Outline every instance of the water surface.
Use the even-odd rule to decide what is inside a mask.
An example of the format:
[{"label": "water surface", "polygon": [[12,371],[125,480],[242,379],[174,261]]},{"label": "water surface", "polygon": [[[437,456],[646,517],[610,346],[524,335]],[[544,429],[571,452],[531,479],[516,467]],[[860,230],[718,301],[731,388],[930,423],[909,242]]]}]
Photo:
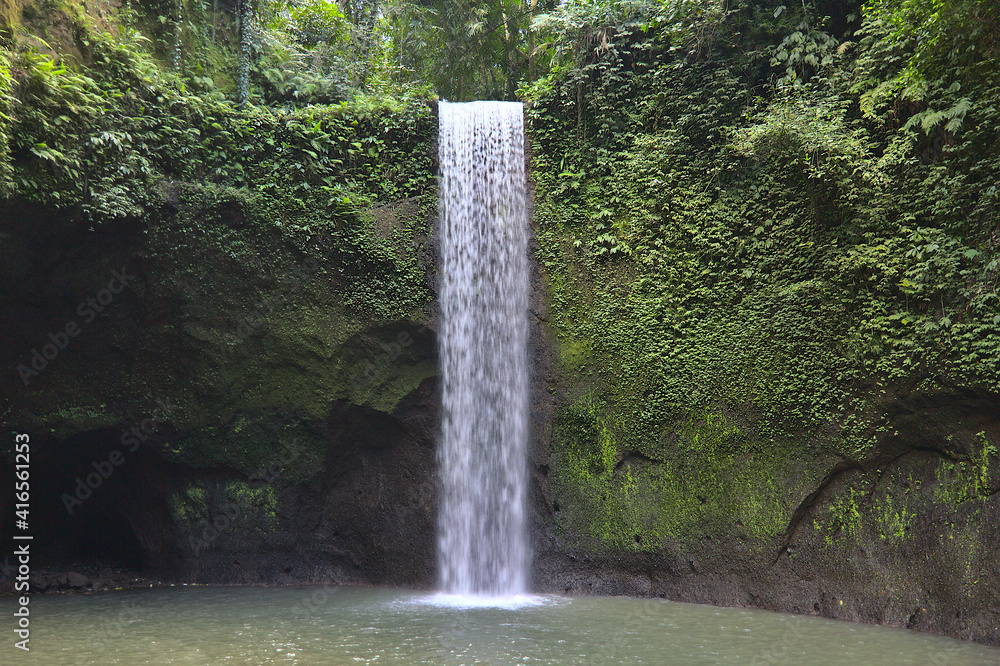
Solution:
[{"label": "water surface", "polygon": [[[80,664],[205,664],[400,665],[430,664],[448,666],[483,664],[513,666],[561,665],[820,664],[855,666],[866,664],[972,665],[1000,663],[1000,650],[926,634],[806,617],[651,600],[608,597],[523,596],[510,603],[466,605],[460,597],[377,588],[245,588],[189,587],[88,595],[36,596],[32,599],[32,654],[22,662],[54,666]],[[14,599],[0,599],[0,612],[9,619]],[[13,648],[11,631],[0,651],[5,661]]]}]

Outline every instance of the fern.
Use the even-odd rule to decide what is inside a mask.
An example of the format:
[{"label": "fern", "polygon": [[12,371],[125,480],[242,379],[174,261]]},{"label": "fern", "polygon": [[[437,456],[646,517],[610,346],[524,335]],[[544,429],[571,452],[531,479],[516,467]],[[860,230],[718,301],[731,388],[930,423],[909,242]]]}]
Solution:
[{"label": "fern", "polygon": [[916,114],[904,125],[904,129],[910,129],[919,124],[925,135],[930,135],[941,123],[946,121],[945,130],[953,134],[957,133],[961,128],[967,114],[972,108],[972,101],[965,96],[948,109],[938,110],[929,109]]}]

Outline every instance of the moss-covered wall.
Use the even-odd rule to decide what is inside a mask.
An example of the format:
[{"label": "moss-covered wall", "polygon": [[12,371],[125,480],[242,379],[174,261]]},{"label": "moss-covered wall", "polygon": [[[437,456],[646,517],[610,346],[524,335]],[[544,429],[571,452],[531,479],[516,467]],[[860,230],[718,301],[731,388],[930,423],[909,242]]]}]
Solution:
[{"label": "moss-covered wall", "polygon": [[19,26],[21,9],[20,4],[17,0],[3,0],[0,3],[0,28],[9,31]]},{"label": "moss-covered wall", "polygon": [[[930,82],[920,103],[909,110],[865,107],[865,94],[897,73],[879,60],[893,38],[878,19],[854,20],[848,35],[830,35],[816,15],[801,41],[827,57],[793,84],[775,86],[769,62],[780,47],[784,23],[742,5],[727,16],[709,19],[723,40],[712,49],[687,51],[669,26],[619,35],[614,46],[535,86],[530,111],[540,259],[551,287],[562,405],[555,451],[565,458],[567,488],[595,498],[592,484],[606,484],[609,501],[632,507],[635,492],[653,493],[639,504],[660,507],[623,521],[637,532],[634,540],[595,524],[595,532],[617,546],[659,548],[664,536],[706,528],[706,511],[740,523],[756,538],[779,534],[802,497],[833,459],[860,463],[877,455],[880,441],[892,435],[887,409],[901,394],[950,391],[957,384],[988,395],[1000,392],[1000,310],[997,299],[997,225],[987,173],[995,175],[995,80],[970,74],[946,90]],[[936,125],[916,112],[969,103],[942,151],[926,151]],[[625,515],[609,506],[606,516]]]},{"label": "moss-covered wall", "polygon": [[[946,588],[994,579],[982,554],[997,544],[1000,423],[1000,241],[996,209],[998,84],[993,57],[984,53],[956,68],[938,67],[948,52],[923,53],[912,76],[924,79],[916,93],[900,82],[915,45],[875,10],[825,21],[814,12],[733,2],[728,13],[618,27],[608,45],[586,50],[528,91],[539,260],[551,295],[547,330],[557,350],[548,390],[556,396],[556,416],[542,479],[552,538],[577,559],[552,558],[577,573],[564,575],[566,589],[581,589],[581,562],[605,562],[601,571],[643,571],[644,580],[610,590],[655,592],[656,585],[690,600],[756,604],[908,625],[918,584],[937,590],[935,629],[984,638],[995,619],[986,609],[996,596],[981,585],[959,602]],[[965,623],[946,618],[949,603],[977,609],[978,619]],[[843,612],[820,601],[832,591],[855,600],[855,611]],[[959,37],[959,27],[937,25],[942,44]],[[866,599],[871,584],[889,589],[883,603]],[[966,563],[941,575],[937,560]]]}]

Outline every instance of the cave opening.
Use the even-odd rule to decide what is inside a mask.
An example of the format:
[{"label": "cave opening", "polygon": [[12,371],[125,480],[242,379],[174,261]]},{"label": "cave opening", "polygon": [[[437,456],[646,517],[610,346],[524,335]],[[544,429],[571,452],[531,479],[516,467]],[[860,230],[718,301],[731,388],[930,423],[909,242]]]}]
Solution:
[{"label": "cave opening", "polygon": [[149,482],[162,473],[162,459],[150,450],[122,444],[120,430],[103,429],[79,434],[61,441],[53,439],[39,443],[33,450],[31,469],[31,499],[32,567],[61,569],[78,568],[111,568],[138,571],[148,568],[166,527],[163,521],[169,519],[169,513],[155,509],[166,505],[158,484]]}]

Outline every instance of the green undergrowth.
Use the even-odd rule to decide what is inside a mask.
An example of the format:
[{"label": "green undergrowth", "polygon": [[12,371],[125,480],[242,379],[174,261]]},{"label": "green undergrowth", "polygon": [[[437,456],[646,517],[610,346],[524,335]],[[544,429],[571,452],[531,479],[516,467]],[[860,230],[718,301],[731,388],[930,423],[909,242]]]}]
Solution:
[{"label": "green undergrowth", "polygon": [[[638,22],[526,91],[536,193],[538,253],[552,296],[551,330],[560,347],[556,383],[565,425],[554,444],[556,484],[573,500],[561,513],[579,536],[618,548],[655,548],[667,535],[690,539],[713,524],[738,525],[755,540],[779,533],[827,460],[867,461],[886,430],[882,408],[900,394],[962,385],[994,394],[1000,387],[1000,331],[997,134],[1000,90],[990,43],[980,34],[976,53],[925,48],[915,55],[913,42],[886,6],[870,7],[861,15],[823,20],[809,4],[767,7],[734,2],[730,12],[681,23]],[[957,23],[929,19],[945,44],[956,37]],[[964,9],[995,21],[995,13],[982,3],[960,2]],[[729,442],[699,450],[697,441]]]},{"label": "green undergrowth", "polygon": [[161,71],[133,44],[101,34],[94,37],[95,63],[82,74],[33,49],[6,53],[11,63],[15,112],[8,141],[13,172],[3,184],[12,196],[50,207],[79,209],[80,222],[99,224],[118,219],[140,219],[158,205],[157,188],[162,182],[193,182],[205,187],[232,188],[263,199],[262,204],[286,215],[317,216],[342,224],[377,201],[391,201],[419,195],[431,189],[433,156],[427,148],[437,125],[427,100],[366,100],[288,110],[259,106],[237,107],[227,101],[187,92],[182,84]]},{"label": "green undergrowth", "polygon": [[372,321],[405,317],[429,302],[422,245],[435,204],[434,161],[435,116],[429,100],[357,97],[348,102],[291,109],[249,105],[242,107],[213,95],[193,93],[178,76],[163,71],[144,49],[141,35],[123,27],[116,36],[104,33],[87,34],[93,62],[86,68],[73,67],[20,41],[0,58],[0,125],[5,141],[0,143],[0,195],[60,211],[73,222],[90,231],[111,223],[146,228],[152,250],[187,280],[204,284],[206,267],[214,264],[221,274],[249,275],[251,279],[238,287],[248,304],[260,299],[287,270],[311,256],[342,292],[342,305],[354,319]]},{"label": "green undergrowth", "polygon": [[[237,105],[220,92],[221,82],[196,81],[195,56],[211,58],[203,48],[204,25],[184,27],[183,40],[197,26],[202,42],[182,45],[187,61],[175,72],[166,49],[174,20],[170,3],[124,4],[109,31],[69,7],[49,16],[50,28],[64,17],[70,30],[65,44],[45,44],[37,35],[16,31],[0,42],[0,205],[5,210],[49,211],[38,219],[59,227],[38,234],[113,236],[142,254],[126,264],[141,275],[125,296],[138,299],[129,316],[141,325],[137,331],[115,328],[116,343],[134,357],[129,373],[115,380],[129,400],[111,404],[100,381],[80,388],[73,398],[89,409],[84,422],[57,403],[37,411],[54,414],[61,433],[120,421],[160,397],[177,406],[170,423],[180,429],[215,434],[229,444],[191,439],[169,454],[195,465],[229,464],[245,471],[262,461],[273,439],[263,435],[243,441],[224,426],[238,414],[265,414],[277,408],[315,419],[325,417],[334,401],[347,400],[387,411],[434,370],[424,358],[393,355],[386,371],[358,379],[360,366],[379,359],[381,338],[360,349],[351,340],[388,322],[424,322],[430,295],[426,242],[436,207],[435,159],[436,115],[429,95],[353,95],[346,101],[327,104]],[[217,48],[233,44],[231,17],[219,14]],[[52,373],[85,374],[66,363]],[[6,244],[30,242],[19,234]]]}]

